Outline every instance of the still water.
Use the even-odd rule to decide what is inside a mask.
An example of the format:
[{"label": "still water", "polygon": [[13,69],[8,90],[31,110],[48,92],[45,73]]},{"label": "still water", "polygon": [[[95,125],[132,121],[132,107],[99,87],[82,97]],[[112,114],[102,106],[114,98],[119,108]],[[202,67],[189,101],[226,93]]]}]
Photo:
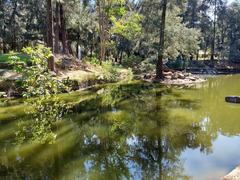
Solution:
[{"label": "still water", "polygon": [[19,121],[30,121],[25,114],[26,108],[19,100],[1,101],[0,106],[0,179],[61,179],[65,180],[80,179],[168,179],[183,179],[210,180],[219,179],[240,164],[240,105],[225,103],[224,97],[228,95],[240,95],[240,75],[209,78],[207,82],[193,87],[166,87],[136,82],[125,84],[113,84],[60,96],[65,102],[74,104],[74,111],[57,124],[55,131],[57,135],[56,141],[52,144],[33,143],[26,139],[20,144],[16,142],[19,137],[18,128]]}]

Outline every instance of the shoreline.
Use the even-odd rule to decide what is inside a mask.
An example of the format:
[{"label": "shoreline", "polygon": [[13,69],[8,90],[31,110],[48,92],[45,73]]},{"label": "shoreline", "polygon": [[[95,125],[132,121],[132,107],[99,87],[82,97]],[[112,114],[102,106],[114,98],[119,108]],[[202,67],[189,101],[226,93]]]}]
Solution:
[{"label": "shoreline", "polygon": [[194,74],[178,71],[164,71],[163,76],[164,74],[164,78],[161,80],[156,80],[154,74],[148,75],[144,75],[141,79],[146,82],[155,83],[160,83],[164,85],[176,85],[180,86],[189,85],[193,85],[205,82],[207,80],[199,75],[192,75]]}]

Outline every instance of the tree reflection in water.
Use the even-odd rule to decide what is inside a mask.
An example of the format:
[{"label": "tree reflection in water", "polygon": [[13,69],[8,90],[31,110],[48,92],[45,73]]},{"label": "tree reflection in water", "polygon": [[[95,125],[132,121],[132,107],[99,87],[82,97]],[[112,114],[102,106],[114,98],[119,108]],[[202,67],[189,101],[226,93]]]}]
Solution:
[{"label": "tree reflection in water", "polygon": [[[197,102],[184,99],[172,89],[145,84],[132,83],[132,84],[109,85],[102,88],[94,88],[91,90],[95,95],[76,105],[73,109],[75,112],[67,116],[72,120],[64,120],[58,124],[58,128],[54,131],[58,135],[55,144],[51,145],[28,145],[24,144],[17,149],[14,147],[4,147],[9,150],[2,157],[7,160],[7,163],[1,160],[2,168],[6,166],[5,171],[6,177],[44,177],[60,179],[76,179],[76,178],[89,179],[177,179],[176,178],[189,179],[184,173],[182,161],[179,159],[181,152],[188,148],[201,148],[201,150],[207,152],[211,151],[211,143],[214,137],[202,128],[202,122],[174,114],[170,111],[176,106],[186,108],[199,108]],[[11,158],[21,157],[21,161],[12,160]]]}]

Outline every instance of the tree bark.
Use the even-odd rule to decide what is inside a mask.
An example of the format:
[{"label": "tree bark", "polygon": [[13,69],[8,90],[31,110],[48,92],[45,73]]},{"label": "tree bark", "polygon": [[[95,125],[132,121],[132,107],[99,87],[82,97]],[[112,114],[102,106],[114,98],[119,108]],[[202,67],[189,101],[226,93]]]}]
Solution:
[{"label": "tree bark", "polygon": [[[47,32],[48,36],[47,45],[52,51],[54,47],[53,46],[53,19],[52,4],[52,0],[47,0],[47,28],[48,34]],[[48,67],[51,71],[55,71],[55,67],[54,56],[53,56],[48,59]]]},{"label": "tree bark", "polygon": [[215,51],[215,46],[216,32],[216,16],[217,6],[216,8],[217,4],[217,0],[214,0],[214,13],[213,28],[213,34],[211,48],[211,61],[214,61]]},{"label": "tree bark", "polygon": [[4,13],[4,1],[2,0],[0,0],[0,23],[1,21],[0,30],[0,54],[4,53],[4,49],[5,45],[4,40],[4,34],[5,24],[4,20],[5,22]]},{"label": "tree bark", "polygon": [[160,32],[159,51],[158,49],[158,59],[156,65],[156,80],[159,80],[164,78],[163,75],[163,61],[164,49],[165,39],[164,41],[165,33],[166,17],[167,4],[167,0],[163,0],[162,5],[162,13],[161,17]]},{"label": "tree bark", "polygon": [[56,20],[55,25],[55,38],[54,49],[54,53],[59,53],[59,25],[60,27],[59,23],[60,19],[59,15],[60,17],[60,12],[59,3],[60,2],[56,1],[55,17],[55,22]]},{"label": "tree bark", "polygon": [[15,22],[15,18],[17,11],[17,5],[18,7],[17,1],[13,1],[13,3],[12,1],[13,9],[10,19],[10,21],[9,21],[11,28],[12,26],[11,31],[11,35],[12,33],[11,40],[11,50],[16,50],[16,33]]},{"label": "tree bark", "polygon": [[100,60],[100,64],[102,64],[102,61],[104,61],[106,57],[106,37],[105,33],[106,33],[104,17],[105,0],[98,0],[98,5],[99,21],[99,29],[100,45],[100,52],[99,56]]},{"label": "tree bark", "polygon": [[60,15],[61,29],[62,43],[63,49],[63,53],[65,54],[69,54],[68,44],[67,39],[67,33],[66,29],[65,14],[64,7],[62,3],[60,3]]}]

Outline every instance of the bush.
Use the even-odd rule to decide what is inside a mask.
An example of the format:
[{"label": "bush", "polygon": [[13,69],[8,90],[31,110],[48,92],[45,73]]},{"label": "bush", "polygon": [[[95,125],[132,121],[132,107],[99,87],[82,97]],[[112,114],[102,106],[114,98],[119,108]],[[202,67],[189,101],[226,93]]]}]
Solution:
[{"label": "bush", "polygon": [[85,61],[90,63],[91,64],[96,65],[100,65],[100,61],[97,57],[93,56],[94,57],[87,57],[85,60]]},{"label": "bush", "polygon": [[110,82],[114,82],[118,81],[118,80],[120,76],[120,74],[117,68],[113,65],[112,64],[111,62],[103,62],[102,67],[102,71],[100,75],[98,77],[99,80],[102,80]]},{"label": "bush", "polygon": [[124,58],[122,65],[126,67],[130,67],[133,68],[140,65],[143,60],[141,57],[133,55],[132,55],[129,57]]},{"label": "bush", "polygon": [[63,84],[55,79],[54,78],[49,70],[48,71],[47,59],[52,56],[52,54],[49,48],[47,48],[42,45],[37,45],[36,47],[32,48],[33,47],[28,47],[23,49],[23,52],[29,56],[32,63],[32,66],[24,66],[24,64],[20,64],[21,59],[17,56],[13,55],[11,58],[11,62],[14,66],[15,71],[23,76],[22,77],[20,81],[21,81],[21,85],[24,90],[23,96],[28,98],[31,97],[40,96],[44,96],[52,94],[56,94],[60,92],[65,88]]}]

